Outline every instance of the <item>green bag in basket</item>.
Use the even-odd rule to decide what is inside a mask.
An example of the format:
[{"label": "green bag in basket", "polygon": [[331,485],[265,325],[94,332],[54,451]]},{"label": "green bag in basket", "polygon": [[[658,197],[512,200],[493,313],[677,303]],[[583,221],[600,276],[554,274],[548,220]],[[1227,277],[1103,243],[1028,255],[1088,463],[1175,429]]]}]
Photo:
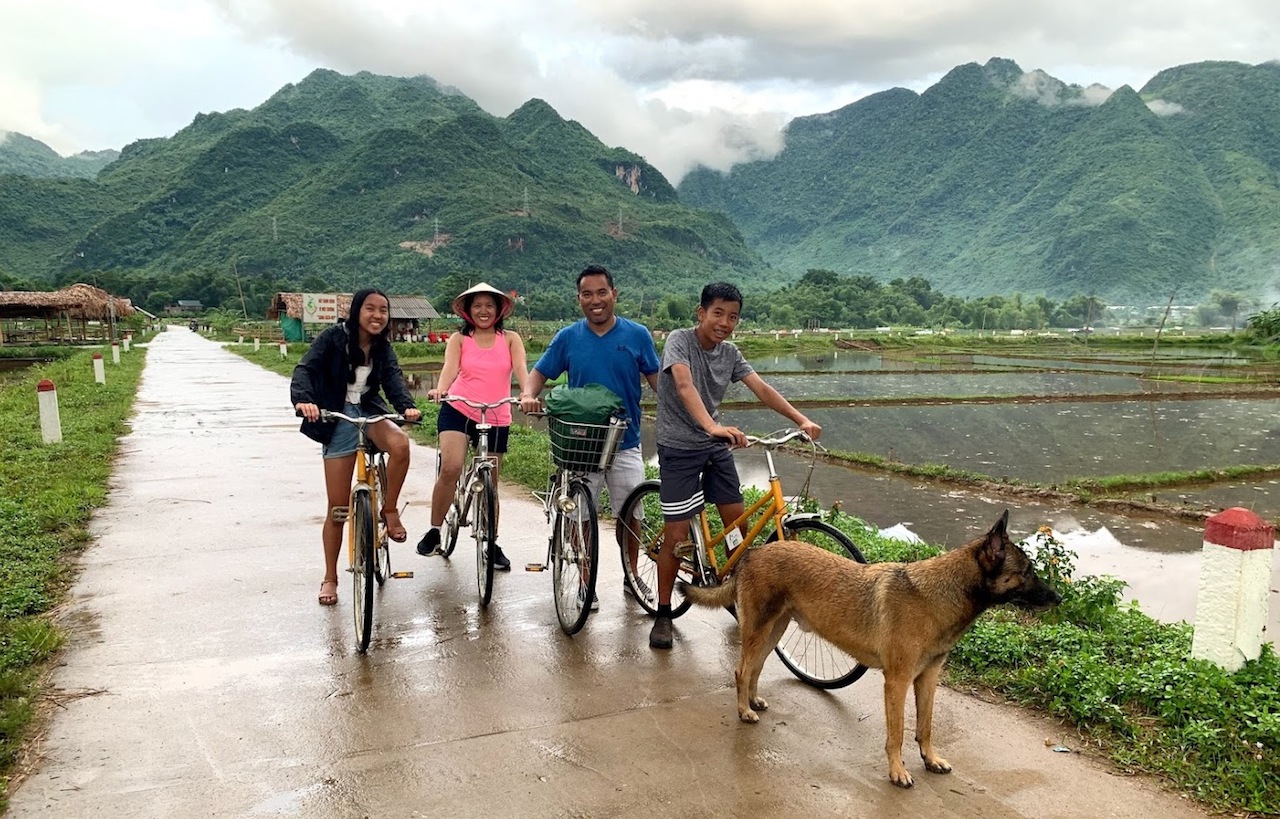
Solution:
[{"label": "green bag in basket", "polygon": [[607,424],[612,416],[626,417],[626,410],[621,398],[605,386],[598,384],[589,384],[582,387],[574,388],[561,385],[554,388],[545,396],[544,403],[546,412],[563,421],[592,424]]},{"label": "green bag in basket", "polygon": [[627,415],[622,399],[603,385],[590,384],[579,388],[559,386],[550,391],[544,400],[544,407],[549,415],[548,428],[553,462],[560,468],[587,472],[602,471],[609,467],[626,424]]}]

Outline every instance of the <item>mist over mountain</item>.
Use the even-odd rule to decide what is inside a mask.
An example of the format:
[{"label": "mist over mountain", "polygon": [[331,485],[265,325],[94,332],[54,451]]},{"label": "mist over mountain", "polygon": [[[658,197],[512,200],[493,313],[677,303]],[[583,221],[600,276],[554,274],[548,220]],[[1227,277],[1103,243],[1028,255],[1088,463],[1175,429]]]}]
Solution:
[{"label": "mist over mountain", "polygon": [[[780,154],[721,172],[700,168],[674,186],[640,155],[604,143],[536,98],[503,118],[490,116],[464,94],[426,77],[400,78],[318,70],[252,109],[202,114],[172,137],[136,141],[120,151],[65,159],[35,140],[10,133],[0,148],[0,275],[40,283],[106,279],[152,293],[152,303],[168,293],[164,277],[238,276],[221,284],[221,293],[298,285],[350,288],[364,284],[430,294],[481,277],[524,292],[567,291],[581,266],[595,262],[615,269],[632,292],[693,293],[705,281],[728,278],[753,291],[797,280],[812,268],[879,279],[921,277],[948,295],[1091,295],[1116,305],[1198,301],[1214,290],[1238,291],[1266,305],[1280,295],[1280,65],[1207,62],[1168,68],[1139,90],[1070,85],[1005,59],[959,66],[923,93],[891,88],[833,112],[793,119]],[[90,168],[93,173],[53,173],[60,167]]]},{"label": "mist over mountain", "polygon": [[344,287],[374,284],[399,292],[433,293],[443,278],[484,279],[523,291],[548,285],[571,293],[576,272],[591,262],[613,267],[632,284],[659,290],[678,281],[726,278],[769,281],[772,274],[725,215],[684,207],[663,175],[637,154],[604,145],[578,123],[565,120],[541,100],[532,100],[505,118],[491,117],[467,97],[428,78],[398,78],[317,70],[299,83],[286,86],[257,108],[201,115],[172,137],[137,141],[125,147],[118,159],[82,186],[58,188],[51,180],[10,177],[0,193],[0,225],[17,241],[0,243],[0,270],[36,281],[66,282],[113,270],[148,277],[204,271]]},{"label": "mist over mountain", "polygon": [[1163,304],[1174,291],[1180,301],[1197,299],[1218,288],[1274,300],[1280,271],[1280,65],[1206,62],[1164,70],[1139,91],[1067,85],[1039,71],[1027,73],[1009,59],[958,66],[922,94],[893,88],[829,113],[794,119],[787,127],[785,149],[774,158],[737,166],[726,174],[701,168],[684,177],[678,189],[683,202],[726,212],[770,264],[785,269],[822,268],[886,280],[919,275],[944,292],[969,296],[1018,292],[1062,298],[1077,294],[1092,294],[1116,304]]}]

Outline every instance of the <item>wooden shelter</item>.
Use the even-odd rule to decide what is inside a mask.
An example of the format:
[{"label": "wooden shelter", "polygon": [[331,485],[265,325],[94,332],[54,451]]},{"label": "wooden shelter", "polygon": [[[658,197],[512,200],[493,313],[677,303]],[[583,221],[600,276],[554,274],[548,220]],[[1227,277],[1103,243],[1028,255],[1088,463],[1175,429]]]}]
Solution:
[{"label": "wooden shelter", "polygon": [[[409,340],[425,334],[422,324],[425,319],[428,331],[431,321],[441,317],[425,296],[415,295],[389,295],[392,326],[392,338],[396,340]],[[274,295],[266,314],[267,319],[279,320],[284,339],[288,341],[302,341],[307,337],[303,321],[304,313],[303,292],[281,292]],[[353,293],[337,293],[337,320],[345,320],[349,312]]]},{"label": "wooden shelter", "polygon": [[61,342],[74,342],[109,339],[113,337],[115,320],[133,315],[135,310],[129,299],[115,296],[88,284],[78,283],[57,291],[45,292],[23,291],[0,291],[0,343]]}]

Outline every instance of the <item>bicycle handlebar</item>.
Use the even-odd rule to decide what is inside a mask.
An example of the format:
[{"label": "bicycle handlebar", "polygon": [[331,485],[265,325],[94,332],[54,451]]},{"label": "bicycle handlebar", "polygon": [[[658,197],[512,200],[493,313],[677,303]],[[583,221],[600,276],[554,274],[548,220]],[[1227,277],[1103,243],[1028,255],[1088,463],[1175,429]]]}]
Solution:
[{"label": "bicycle handlebar", "polygon": [[477,402],[462,396],[454,395],[445,395],[436,399],[440,403],[458,401],[478,410],[488,410],[497,408],[505,404],[520,404],[520,399],[512,397],[508,397],[492,403]]},{"label": "bicycle handlebar", "polygon": [[759,444],[771,449],[776,448],[793,440],[799,439],[816,447],[821,446],[800,429],[792,429],[774,437],[759,437],[750,435],[746,435],[747,446]]},{"label": "bicycle handlebar", "polygon": [[401,414],[397,413],[352,417],[338,411],[320,409],[320,418],[321,422],[333,422],[339,420],[345,421],[360,426],[379,422],[383,420],[390,420],[397,423],[413,423],[406,420]]}]

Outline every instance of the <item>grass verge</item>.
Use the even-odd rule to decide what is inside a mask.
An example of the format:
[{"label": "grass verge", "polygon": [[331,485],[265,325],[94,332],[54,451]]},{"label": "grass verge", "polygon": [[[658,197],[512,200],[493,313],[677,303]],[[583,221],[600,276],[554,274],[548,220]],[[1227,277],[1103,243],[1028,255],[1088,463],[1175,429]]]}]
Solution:
[{"label": "grass verge", "polygon": [[[0,431],[5,442],[5,457],[0,460],[0,603],[0,812],[7,807],[8,784],[34,716],[43,664],[62,643],[63,633],[45,616],[59,602],[74,569],[68,558],[87,543],[90,513],[104,502],[119,436],[124,433],[144,361],[144,349],[135,348],[114,365],[107,357],[106,384],[95,383],[90,351],[80,350],[68,358],[31,368],[0,387]],[[55,382],[64,441],[54,445],[43,445],[39,419],[36,386],[44,378]]]}]

